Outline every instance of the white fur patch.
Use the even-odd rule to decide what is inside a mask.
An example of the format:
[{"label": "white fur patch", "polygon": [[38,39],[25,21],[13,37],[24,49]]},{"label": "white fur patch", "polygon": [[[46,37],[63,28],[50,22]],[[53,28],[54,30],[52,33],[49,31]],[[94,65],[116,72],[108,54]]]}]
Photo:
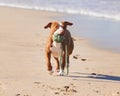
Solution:
[{"label": "white fur patch", "polygon": [[54,41],[51,48],[50,49],[53,55],[54,56],[58,58],[59,56],[60,58],[61,50],[61,43],[58,43]]},{"label": "white fur patch", "polygon": [[61,34],[64,30],[61,23],[60,22],[59,27],[54,33],[55,34]]},{"label": "white fur patch", "polygon": [[59,75],[62,76],[64,75],[64,73],[62,69],[60,67],[60,70]]}]

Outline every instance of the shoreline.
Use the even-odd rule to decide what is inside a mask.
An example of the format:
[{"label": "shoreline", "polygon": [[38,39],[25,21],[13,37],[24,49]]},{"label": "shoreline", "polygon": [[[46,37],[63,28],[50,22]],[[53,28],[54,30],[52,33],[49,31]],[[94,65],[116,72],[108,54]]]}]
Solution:
[{"label": "shoreline", "polygon": [[[57,76],[55,71],[51,77],[48,73],[46,66],[44,47],[46,43],[46,39],[49,34],[49,29],[45,30],[44,27],[48,22],[53,20],[60,16],[65,14],[58,14],[58,13],[36,10],[38,11],[32,10],[20,9],[16,8],[12,8],[0,7],[1,14],[0,21],[0,31],[0,66],[1,64],[0,70],[0,95],[5,96],[67,96],[80,96],[78,95],[85,96],[119,96],[120,82],[120,54],[115,53],[100,49],[96,48],[97,47],[92,46],[89,40],[82,37],[77,37],[73,35],[75,39],[74,44],[75,42],[75,48],[73,53],[70,57],[70,72],[69,76]],[[55,69],[55,63],[53,59],[52,61],[53,69]],[[69,87],[68,91],[66,91],[65,86]],[[1,86],[4,85],[4,88]],[[5,92],[1,92],[2,90]],[[82,60],[85,59],[85,61]]]},{"label": "shoreline", "polygon": [[83,37],[90,40],[88,41],[91,41],[91,44],[95,47],[99,48],[100,50],[100,48],[104,50],[108,51],[108,50],[116,53],[120,53],[120,46],[119,41],[120,41],[119,37],[119,33],[120,27],[119,29],[120,22],[114,21],[107,19],[94,17],[81,15],[66,14],[62,17],[58,17],[58,20],[62,20],[66,19],[72,22],[74,22],[74,24],[72,28],[71,29],[71,30],[76,36]]}]

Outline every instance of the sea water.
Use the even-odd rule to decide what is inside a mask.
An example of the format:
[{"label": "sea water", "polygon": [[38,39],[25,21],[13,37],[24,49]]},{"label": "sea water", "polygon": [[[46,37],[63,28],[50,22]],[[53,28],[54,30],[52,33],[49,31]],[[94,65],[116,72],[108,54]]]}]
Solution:
[{"label": "sea water", "polygon": [[74,24],[73,29],[73,33],[79,36],[85,37],[90,39],[95,45],[99,47],[108,49],[116,52],[120,52],[120,0],[68,0],[70,1],[66,0],[0,0],[0,6],[3,6],[16,7],[28,9],[43,10],[51,11],[55,12],[59,12],[68,14],[70,14],[63,17],[60,17],[59,20],[69,20],[73,22]]}]

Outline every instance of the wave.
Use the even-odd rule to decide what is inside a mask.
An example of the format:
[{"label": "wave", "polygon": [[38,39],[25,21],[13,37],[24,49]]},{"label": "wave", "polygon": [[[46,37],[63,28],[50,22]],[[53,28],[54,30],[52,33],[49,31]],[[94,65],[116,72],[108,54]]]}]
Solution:
[{"label": "wave", "polygon": [[76,9],[72,9],[68,8],[70,9],[64,8],[60,8],[46,7],[33,6],[23,5],[10,4],[0,3],[0,6],[14,7],[19,8],[27,9],[42,10],[56,12],[64,13],[73,14],[78,14],[82,15],[91,16],[102,18],[111,19],[111,20],[120,21],[120,14],[110,14],[106,12],[107,13],[99,12],[91,10],[82,9],[82,8],[78,10]]}]

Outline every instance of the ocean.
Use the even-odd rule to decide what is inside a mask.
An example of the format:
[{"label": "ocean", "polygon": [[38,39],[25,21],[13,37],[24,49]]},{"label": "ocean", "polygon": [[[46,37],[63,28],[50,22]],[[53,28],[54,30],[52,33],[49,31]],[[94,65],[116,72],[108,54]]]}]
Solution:
[{"label": "ocean", "polygon": [[66,15],[66,16],[58,18],[60,20],[67,20],[65,19],[72,21],[74,24],[73,29],[71,29],[75,35],[81,36],[87,38],[91,40],[95,46],[109,50],[116,52],[120,52],[120,0],[68,0],[46,0],[0,0],[0,6],[16,7],[28,9],[43,10],[45,10],[55,12],[65,13]]},{"label": "ocean", "polygon": [[58,0],[60,1],[56,0],[0,0],[0,5],[3,6],[17,7],[24,8],[32,9],[43,10],[53,11],[57,12],[61,12],[75,14],[79,14],[93,16],[98,17],[107,18],[120,21],[120,0],[69,0],[71,1],[65,0]]}]

